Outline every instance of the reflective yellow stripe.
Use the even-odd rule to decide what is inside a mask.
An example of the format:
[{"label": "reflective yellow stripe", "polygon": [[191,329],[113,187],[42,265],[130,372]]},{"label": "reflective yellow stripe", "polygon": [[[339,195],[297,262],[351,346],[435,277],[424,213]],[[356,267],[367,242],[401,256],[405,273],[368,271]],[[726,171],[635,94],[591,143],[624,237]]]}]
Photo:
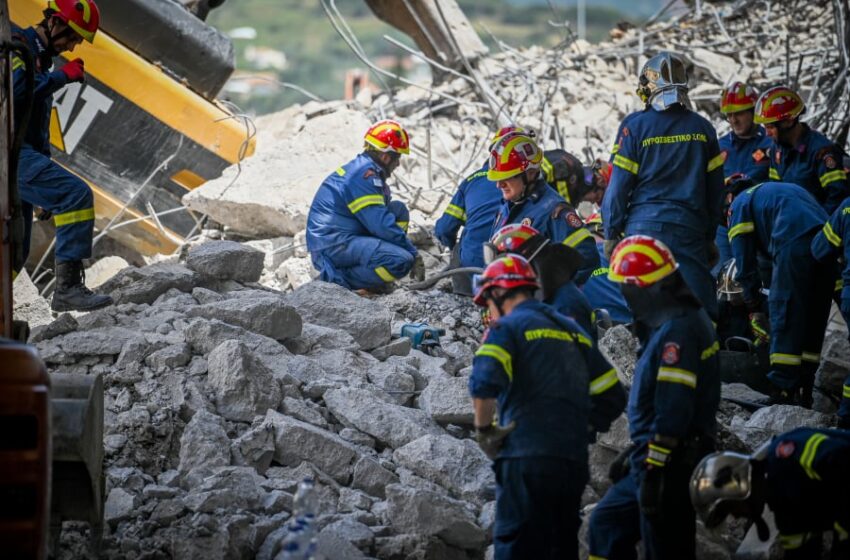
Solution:
[{"label": "reflective yellow stripe", "polygon": [[576,342],[576,341],[589,347],[593,346],[591,340],[579,333],[573,333],[566,331],[551,329],[535,329],[533,330],[525,331],[524,336],[527,341],[539,340],[544,338]]},{"label": "reflective yellow stripe", "polygon": [[850,535],[846,529],[845,529],[836,521],[833,526],[836,533],[839,541],[843,541],[847,540]]},{"label": "reflective yellow stripe", "polygon": [[556,181],[556,188],[558,192],[568,203],[572,203],[571,198],[569,192],[568,185],[566,181]]},{"label": "reflective yellow stripe", "polygon": [[715,341],[712,346],[704,350],[701,354],[701,360],[705,360],[716,354],[720,350],[719,342]]},{"label": "reflective yellow stripe", "polygon": [[608,560],[607,558],[599,556],[591,555],[589,555],[588,560]]},{"label": "reflective yellow stripe", "polygon": [[826,187],[830,183],[841,180],[846,180],[847,178],[846,172],[842,169],[837,169],[820,176],[819,180],[822,187]]},{"label": "reflective yellow stripe", "polygon": [[410,222],[404,221],[399,221],[395,223],[406,233],[408,229],[409,223]]},{"label": "reflective yellow stripe", "polygon": [[850,386],[846,385],[843,385],[843,393],[842,393],[844,398],[850,398]]},{"label": "reflective yellow stripe", "polygon": [[23,60],[19,57],[15,56],[13,59],[12,66],[12,71],[14,71],[20,68],[25,68],[25,64]]},{"label": "reflective yellow stripe", "polygon": [[340,167],[338,168],[337,168],[336,172],[339,176],[343,176],[346,174],[346,170],[344,168]]},{"label": "reflective yellow stripe", "polygon": [[55,226],[59,227],[73,224],[87,221],[91,221],[95,219],[95,213],[93,208],[87,208],[87,209],[72,211],[54,215]]},{"label": "reflective yellow stripe", "polygon": [[510,381],[512,381],[513,372],[512,371],[512,359],[510,354],[503,348],[494,344],[483,344],[476,352],[475,356],[490,357],[498,361],[502,366]]},{"label": "reflective yellow stripe", "polygon": [[464,209],[460,207],[453,204],[449,204],[444,213],[464,222],[468,219]]},{"label": "reflective yellow stripe", "polygon": [[800,457],[799,461],[809,478],[816,480],[822,480],[816,472],[813,467],[813,463],[816,456],[818,447],[823,441],[827,439],[827,435],[820,433],[816,433],[809,438],[806,443],[803,451]]},{"label": "reflective yellow stripe", "polygon": [[347,205],[352,214],[356,213],[366,207],[372,205],[383,205],[385,204],[383,195],[377,194],[372,195],[366,195],[358,198]]},{"label": "reflective yellow stripe", "polygon": [[841,291],[843,288],[844,284],[843,279],[838,279],[837,281],[836,279],[834,291]]},{"label": "reflective yellow stripe", "polygon": [[639,168],[639,164],[621,155],[618,154],[614,156],[613,164],[633,174],[637,175]]},{"label": "reflective yellow stripe", "polygon": [[614,144],[613,146],[612,144],[611,153],[612,155],[616,155],[619,151],[621,146],[618,144]]},{"label": "reflective yellow stripe", "polygon": [[653,443],[649,443],[646,462],[653,465],[661,467],[665,466],[671,452],[671,450]]},{"label": "reflective yellow stripe", "polygon": [[785,535],[780,534],[779,538],[782,548],[786,550],[793,550],[801,547],[810,539],[810,533],[801,533],[803,534]]},{"label": "reflective yellow stripe", "polygon": [[794,355],[779,353],[771,353],[770,356],[770,364],[791,365],[801,365],[802,360],[802,356],[798,355]]},{"label": "reflective yellow stripe", "polygon": [[818,353],[803,352],[801,356],[802,361],[813,363],[819,363],[822,356]]},{"label": "reflective yellow stripe", "polygon": [[722,152],[710,160],[707,166],[707,172],[711,172],[722,166],[725,162],[727,156],[726,152]]},{"label": "reflective yellow stripe", "polygon": [[618,379],[614,368],[611,369],[593,380],[590,385],[590,395],[592,396],[601,394],[617,384]]},{"label": "reflective yellow stripe", "polygon": [[736,225],[729,229],[728,233],[728,237],[730,241],[736,236],[741,234],[750,233],[754,231],[754,222],[743,222]]},{"label": "reflective yellow stripe", "polygon": [[842,243],[842,238],[835,233],[830,223],[828,222],[824,225],[823,232],[825,236],[831,244],[837,247],[840,247]]},{"label": "reflective yellow stripe", "polygon": [[663,366],[658,369],[657,381],[662,382],[680,383],[695,389],[697,383],[697,378],[696,374],[685,369]]},{"label": "reflective yellow stripe", "polygon": [[541,163],[541,170],[544,174],[547,182],[551,184],[554,180],[554,170],[552,165],[550,161],[544,156],[544,157]]},{"label": "reflective yellow stripe", "polygon": [[382,266],[375,269],[376,274],[385,282],[391,282],[397,279],[384,267]]},{"label": "reflective yellow stripe", "polygon": [[584,240],[591,237],[590,232],[584,228],[580,228],[575,231],[564,239],[563,244],[569,247],[574,248],[580,244]]},{"label": "reflective yellow stripe", "polygon": [[778,172],[775,168],[770,168],[769,171],[769,178],[776,181],[781,180],[781,178]]}]

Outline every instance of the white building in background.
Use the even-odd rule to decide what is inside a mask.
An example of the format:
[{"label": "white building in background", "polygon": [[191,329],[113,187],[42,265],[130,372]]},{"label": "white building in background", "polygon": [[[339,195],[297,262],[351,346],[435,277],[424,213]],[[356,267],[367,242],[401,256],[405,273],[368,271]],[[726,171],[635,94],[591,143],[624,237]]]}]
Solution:
[{"label": "white building in background", "polygon": [[247,62],[254,68],[261,70],[274,70],[281,71],[285,69],[287,64],[287,58],[285,53],[269,47],[249,45],[245,49],[244,55]]}]

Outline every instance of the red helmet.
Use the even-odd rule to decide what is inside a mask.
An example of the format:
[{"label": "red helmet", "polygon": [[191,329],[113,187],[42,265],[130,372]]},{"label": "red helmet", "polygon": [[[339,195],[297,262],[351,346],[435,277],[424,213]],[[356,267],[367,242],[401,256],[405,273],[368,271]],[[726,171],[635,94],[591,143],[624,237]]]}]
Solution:
[{"label": "red helmet", "polygon": [[613,168],[613,165],[609,162],[603,160],[597,159],[594,164],[593,169],[594,173],[598,175],[604,182],[606,188],[610,182],[611,177]]},{"label": "red helmet", "polygon": [[58,17],[89,43],[92,43],[99,26],[100,17],[99,10],[94,0],[48,0],[48,9],[53,11],[52,17]]},{"label": "red helmet", "polygon": [[[493,235],[488,243],[484,243],[485,262],[493,262],[498,255],[510,253],[525,255],[527,260],[531,261],[548,241],[539,231],[530,226],[522,224],[510,224],[504,226]],[[533,238],[537,240],[537,244],[526,246],[527,242]]]},{"label": "red helmet", "polygon": [[805,109],[804,103],[798,94],[789,88],[782,86],[776,86],[765,91],[758,99],[755,105],[755,114],[754,119],[757,124],[770,124],[792,119],[797,117],[803,113]]},{"label": "red helmet", "polygon": [[505,180],[518,175],[529,169],[539,169],[543,158],[543,153],[532,138],[523,134],[511,134],[499,140],[491,151],[487,179],[494,182]]},{"label": "red helmet", "polygon": [[751,109],[755,106],[758,95],[757,91],[752,87],[742,82],[736,81],[726,88],[722,89],[720,111],[724,114],[734,113]]},{"label": "red helmet", "polygon": [[665,278],[677,270],[679,266],[668,247],[663,243],[649,236],[633,235],[620,242],[614,250],[611,258],[608,278],[613,282],[636,285],[641,288],[650,286]]},{"label": "red helmet", "polygon": [[392,152],[400,154],[409,154],[410,149],[409,136],[405,130],[398,122],[391,120],[383,120],[372,125],[366,133],[364,140],[367,145],[382,152]]},{"label": "red helmet", "polygon": [[499,129],[499,130],[492,138],[489,145],[491,151],[497,143],[508,135],[521,134],[533,139],[536,137],[535,131],[531,129],[516,125],[510,125]]},{"label": "red helmet", "polygon": [[519,255],[509,254],[498,259],[489,264],[483,273],[474,277],[475,296],[473,302],[479,306],[486,306],[485,293],[494,286],[506,289],[513,289],[525,286],[536,289],[540,287],[534,270],[527,260]]}]

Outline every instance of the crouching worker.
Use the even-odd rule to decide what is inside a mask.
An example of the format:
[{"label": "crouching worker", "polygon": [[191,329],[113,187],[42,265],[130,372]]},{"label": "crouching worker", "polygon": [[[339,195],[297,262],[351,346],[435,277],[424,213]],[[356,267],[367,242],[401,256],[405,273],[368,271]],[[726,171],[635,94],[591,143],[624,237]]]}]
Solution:
[{"label": "crouching worker", "polygon": [[690,492],[693,505],[707,527],[711,529],[721,524],[728,515],[747,518],[755,523],[761,540],[768,540],[769,530],[761,515],[766,503],[773,512],[785,560],[804,560],[826,558],[822,553],[824,531],[832,531],[831,560],[850,559],[850,508],[846,480],[850,467],[850,432],[839,430],[799,428],[774,437],[751,456],[730,452],[714,453],[704,458],[694,472],[691,481]]},{"label": "crouching worker", "polygon": [[350,162],[339,168],[325,179],[315,195],[308,214],[306,242],[314,267],[319,270],[321,280],[338,284],[350,289],[362,289],[378,293],[391,292],[393,282],[413,271],[414,275],[421,278],[424,274],[424,267],[416,249],[406,235],[410,212],[401,201],[391,201],[391,193],[386,181],[398,166],[401,156],[409,153],[409,136],[398,122],[386,120],[375,124],[366,132],[364,151]]},{"label": "crouching worker", "polygon": [[496,560],[519,559],[576,558],[581,496],[588,477],[587,432],[590,408],[588,362],[591,342],[575,323],[533,297],[539,285],[532,266],[519,255],[507,255],[492,262],[475,281],[475,304],[489,309],[492,321],[475,356],[469,386],[474,408],[474,420],[479,444],[494,462],[497,485],[496,519],[493,534]]}]

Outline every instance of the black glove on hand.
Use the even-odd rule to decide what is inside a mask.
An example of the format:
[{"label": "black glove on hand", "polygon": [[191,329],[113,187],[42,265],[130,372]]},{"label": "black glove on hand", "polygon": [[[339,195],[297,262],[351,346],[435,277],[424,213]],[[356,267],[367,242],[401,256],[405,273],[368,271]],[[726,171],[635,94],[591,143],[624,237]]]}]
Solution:
[{"label": "black glove on hand", "polygon": [[749,326],[756,346],[769,343],[770,339],[768,317],[763,313],[759,312],[749,313]]},{"label": "black glove on hand", "polygon": [[646,517],[660,516],[664,486],[665,468],[669,461],[672,449],[653,440],[649,443],[647,456],[644,461],[645,471],[640,489],[639,500],[641,511]]},{"label": "black glove on hand", "polygon": [[506,426],[498,426],[493,424],[483,427],[476,427],[476,439],[479,446],[491,460],[495,460],[502,445],[503,440],[516,428],[516,422],[512,421]]}]

